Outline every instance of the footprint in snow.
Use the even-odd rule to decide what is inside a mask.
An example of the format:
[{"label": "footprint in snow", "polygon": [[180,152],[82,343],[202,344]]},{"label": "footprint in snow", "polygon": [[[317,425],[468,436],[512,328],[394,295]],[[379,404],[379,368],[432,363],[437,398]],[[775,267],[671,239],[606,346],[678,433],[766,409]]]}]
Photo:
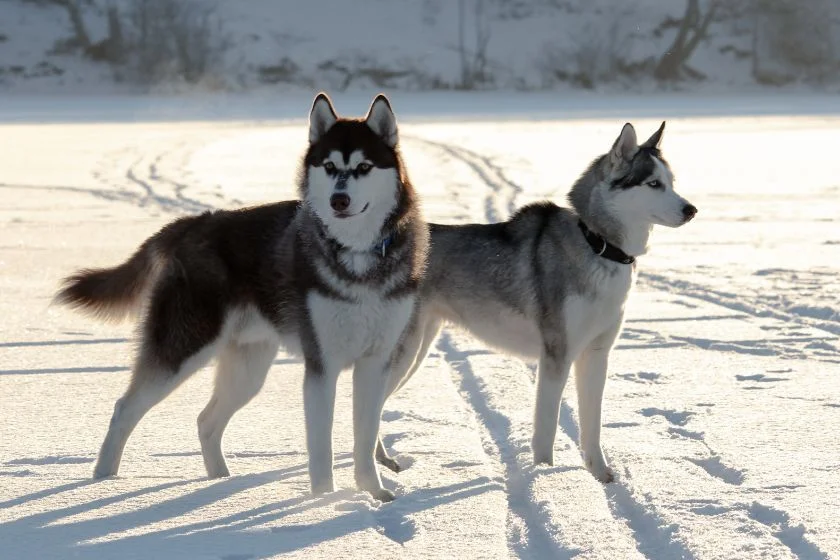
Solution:
[{"label": "footprint in snow", "polygon": [[721,461],[720,457],[715,455],[711,457],[701,459],[687,458],[688,461],[693,463],[704,469],[710,475],[728,484],[735,485],[741,485],[745,478],[745,474],[741,470],[727,466]]},{"label": "footprint in snow", "polygon": [[735,378],[739,381],[753,381],[763,383],[785,381],[789,380],[789,378],[781,377],[769,377],[764,374],[754,374],[750,375],[736,375]]},{"label": "footprint in snow", "polygon": [[668,410],[655,408],[645,408],[638,412],[646,417],[663,416],[669,423],[680,426],[684,426],[695,413],[694,412],[684,411]]},{"label": "footprint in snow", "polygon": [[406,415],[402,412],[398,411],[387,410],[382,413],[382,421],[389,422],[401,419]]},{"label": "footprint in snow", "polygon": [[635,372],[619,374],[617,376],[628,381],[645,384],[650,383],[658,384],[663,382],[660,380],[661,374],[653,372],[642,371],[640,372]]},{"label": "footprint in snow", "polygon": [[670,303],[681,305],[687,308],[692,309],[696,309],[698,306],[692,303],[683,300],[677,299],[673,299]]},{"label": "footprint in snow", "polygon": [[31,476],[36,474],[35,472],[27,469],[26,470],[8,471],[0,471],[0,477],[6,476],[13,477],[18,477]]},{"label": "footprint in snow", "polygon": [[738,508],[736,508],[713,503],[708,503],[701,505],[697,505],[690,508],[691,512],[699,515],[714,516],[724,514],[732,511]]},{"label": "footprint in snow", "polygon": [[63,455],[57,456],[49,456],[37,458],[24,458],[11,460],[6,462],[5,465],[29,465],[34,466],[60,464],[79,464],[90,463],[94,461],[94,458]]},{"label": "footprint in snow", "polygon": [[685,429],[671,426],[668,430],[668,432],[677,436],[685,438],[694,440],[703,441],[704,437],[704,432],[697,432]]},{"label": "footprint in snow", "polygon": [[475,466],[479,466],[482,464],[479,462],[477,462],[461,460],[460,461],[456,461],[441,465],[446,468],[451,468],[453,469],[471,467]]}]

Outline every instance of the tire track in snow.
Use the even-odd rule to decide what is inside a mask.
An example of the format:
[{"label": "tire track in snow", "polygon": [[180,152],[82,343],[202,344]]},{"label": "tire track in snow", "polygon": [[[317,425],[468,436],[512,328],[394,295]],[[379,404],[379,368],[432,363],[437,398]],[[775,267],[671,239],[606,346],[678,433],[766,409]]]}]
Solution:
[{"label": "tire track in snow", "polygon": [[[654,559],[663,558],[676,558],[690,560],[696,557],[681,541],[675,538],[681,528],[675,523],[667,523],[657,511],[649,495],[640,495],[630,483],[632,479],[629,468],[624,467],[624,474],[612,483],[603,486],[605,496],[611,511],[616,519],[625,521],[633,534],[637,550],[648,558]],[[579,428],[569,405],[564,400],[561,404],[560,429],[575,442],[579,442]]]},{"label": "tire track in snow", "polygon": [[840,335],[840,320],[824,319],[818,319],[790,311],[781,310],[776,306],[765,304],[760,297],[750,297],[744,293],[734,294],[720,291],[687,281],[672,279],[663,275],[644,272],[640,272],[638,277],[640,282],[645,285],[664,292],[704,301],[737,311],[759,318],[772,318],[813,328],[836,335]]},{"label": "tire track in snow", "polygon": [[731,485],[740,486],[745,480],[746,476],[743,470],[729,466],[723,462],[722,458],[708,443],[705,439],[705,433],[690,430],[683,427],[691,420],[695,413],[687,411],[664,410],[652,408],[646,408],[637,412],[649,418],[657,415],[662,416],[671,424],[667,431],[670,436],[681,438],[687,441],[692,441],[701,445],[709,455],[703,458],[693,457],[685,457],[685,460],[696,465],[704,470],[709,475]]},{"label": "tire track in snow", "polygon": [[532,477],[519,465],[515,446],[512,442],[511,425],[510,419],[490,406],[487,394],[487,388],[472,370],[468,360],[469,353],[457,350],[448,333],[444,332],[439,339],[437,346],[453,373],[453,382],[467,407],[471,409],[476,419],[485,451],[490,459],[500,463],[504,471],[504,487],[508,504],[508,544],[519,558],[571,558],[580,553],[579,549],[566,547],[556,541],[544,524],[544,516],[539,507],[531,498],[530,486]]},{"label": "tire track in snow", "polygon": [[485,218],[490,223],[500,222],[505,220],[517,210],[516,198],[522,193],[523,189],[520,185],[508,178],[502,167],[494,163],[493,159],[468,149],[455,145],[411,136],[411,140],[439,149],[470,168],[479,178],[483,184],[491,189],[485,198]]},{"label": "tire track in snow", "polygon": [[652,559],[669,558],[691,560],[696,556],[677,538],[680,528],[677,523],[668,523],[660,516],[652,502],[650,495],[646,494],[641,496],[630,483],[632,477],[628,467],[624,467],[624,476],[604,487],[609,506],[616,518],[625,520],[633,533],[639,552]]},{"label": "tire track in snow", "polygon": [[[186,196],[187,185],[162,175],[160,169],[166,161],[177,157],[184,161],[189,157],[187,152],[190,141],[183,141],[170,150],[156,154],[147,153],[141,156],[126,172],[126,178],[133,183],[141,187],[146,193],[146,199],[152,201],[166,210],[183,212],[192,214],[215,209],[216,206]],[[160,193],[162,186],[166,194]]]},{"label": "tire track in snow", "polygon": [[783,544],[799,559],[808,560],[826,559],[829,557],[819,547],[804,538],[806,528],[801,524],[792,527],[790,517],[786,512],[754,502],[747,509],[747,513],[751,519],[768,527],[773,531],[773,535]]},{"label": "tire track in snow", "polygon": [[[126,202],[142,207],[154,207],[168,213],[185,214],[194,214],[219,208],[216,204],[206,202],[186,195],[189,185],[171,177],[173,172],[177,175],[189,158],[193,147],[202,137],[196,136],[181,137],[166,145],[155,144],[156,151],[145,150],[144,145],[126,146],[119,150],[109,153],[98,164],[98,169],[93,170],[93,178],[111,187],[116,186],[114,199]],[[162,167],[167,169],[167,176],[161,172]]]},{"label": "tire track in snow", "polygon": [[737,502],[730,504],[723,504],[718,500],[699,499],[693,500],[694,504],[690,511],[699,515],[717,515],[733,513],[742,514],[753,522],[761,525],[770,530],[770,535],[790,551],[791,555],[799,560],[826,560],[830,557],[814,543],[805,538],[807,530],[803,523],[793,524],[790,515],[786,512],[756,501],[748,502]]},{"label": "tire track in snow", "polygon": [[[737,503],[731,506],[717,506],[720,512],[742,511],[753,521],[764,525],[771,529],[773,537],[777,539],[793,553],[797,558],[805,560],[828,558],[817,545],[805,539],[806,527],[802,524],[792,525],[790,516],[787,512],[754,501],[750,504]],[[704,469],[708,475],[734,486],[740,486],[745,481],[745,475],[742,470],[724,465],[719,454],[704,440],[704,434],[673,426],[667,432],[684,438],[697,441],[709,451],[709,457],[702,459],[687,457],[686,460]],[[673,421],[673,416],[665,415],[666,419],[672,424],[679,423]],[[648,416],[643,409],[642,414]],[[687,415],[686,422],[691,418]]]},{"label": "tire track in snow", "polygon": [[142,198],[136,193],[121,189],[117,190],[110,188],[99,189],[68,185],[44,184],[2,183],[0,183],[0,188],[4,188],[31,191],[43,191],[68,192],[88,195],[111,202],[119,202],[134,205],[142,206]]}]

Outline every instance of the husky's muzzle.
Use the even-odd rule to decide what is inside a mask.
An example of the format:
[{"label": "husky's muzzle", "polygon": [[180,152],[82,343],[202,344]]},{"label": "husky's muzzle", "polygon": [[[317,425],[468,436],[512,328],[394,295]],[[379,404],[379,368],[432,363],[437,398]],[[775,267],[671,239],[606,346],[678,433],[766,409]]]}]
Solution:
[{"label": "husky's muzzle", "polygon": [[337,173],[335,188],[336,192],[333,193],[330,198],[330,205],[334,212],[334,216],[338,218],[347,218],[359,215],[365,212],[369,206],[367,202],[360,211],[354,214],[347,213],[352,201],[351,197],[345,192],[347,188],[347,183],[353,172],[350,170],[345,170]]},{"label": "husky's muzzle", "polygon": [[344,170],[337,173],[335,188],[336,192],[330,197],[330,206],[336,213],[338,215],[346,212],[352,201],[349,195],[345,192],[347,187],[347,183],[351,175],[351,171]]}]

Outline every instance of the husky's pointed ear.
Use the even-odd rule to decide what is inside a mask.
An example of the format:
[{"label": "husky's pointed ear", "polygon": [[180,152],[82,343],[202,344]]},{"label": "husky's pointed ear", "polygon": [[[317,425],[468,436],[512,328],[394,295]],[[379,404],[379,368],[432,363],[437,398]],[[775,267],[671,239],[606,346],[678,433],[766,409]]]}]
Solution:
[{"label": "husky's pointed ear", "polygon": [[648,148],[658,148],[661,143],[665,127],[666,122],[664,120],[659,128],[642,146]]},{"label": "husky's pointed ear", "polygon": [[321,92],[315,98],[310,114],[309,122],[310,126],[309,131],[309,139],[311,145],[317,142],[337,121],[337,116],[330,99],[325,93]]},{"label": "husky's pointed ear", "polygon": [[391,107],[390,103],[385,95],[379,93],[373,101],[365,119],[366,124],[390,147],[393,148],[397,145],[398,139],[398,135],[396,119]]},{"label": "husky's pointed ear", "polygon": [[638,150],[637,138],[634,128],[630,123],[626,123],[622,129],[621,133],[615,142],[610,153],[611,161],[615,164],[625,161],[630,161]]}]

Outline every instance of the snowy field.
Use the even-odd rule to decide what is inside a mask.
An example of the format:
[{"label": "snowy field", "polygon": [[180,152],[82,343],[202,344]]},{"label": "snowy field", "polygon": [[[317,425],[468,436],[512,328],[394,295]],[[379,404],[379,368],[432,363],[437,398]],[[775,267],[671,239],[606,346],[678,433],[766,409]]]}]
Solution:
[{"label": "snowy field", "polygon": [[[604,487],[581,467],[573,381],[564,399],[553,467],[532,465],[530,445],[534,366],[490,351],[460,331],[445,330],[419,374],[385,407],[384,441],[407,468],[401,473],[382,472],[398,500],[384,506],[352,488],[349,375],[340,381],[335,436],[338,493],[317,498],[308,495],[300,363],[280,353],[263,392],[231,421],[224,444],[233,477],[208,481],[200,456],[195,419],[209,397],[212,372],[203,370],[143,420],[126,448],[120,477],[94,483],[89,477],[115,401],[126,385],[132,350],[132,325],[105,325],[48,304],[60,279],[78,267],[115,265],[162,225],[179,214],[291,198],[295,168],[306,142],[307,93],[284,100],[180,100],[11,98],[0,101],[0,559],[123,558],[251,560],[281,556],[345,558],[840,558],[840,157],[840,112],[835,98],[573,98],[541,96],[393,95],[405,157],[428,219],[441,222],[498,221],[525,203],[547,197],[564,204],[566,190],[594,157],[606,151],[628,119],[644,139],[667,117],[663,151],[676,173],[678,191],[701,210],[697,219],[679,230],[656,229],[628,309],[624,332],[612,356],[605,398],[602,442],[619,480]],[[356,93],[334,98],[341,113],[362,114],[371,98]]]}]

